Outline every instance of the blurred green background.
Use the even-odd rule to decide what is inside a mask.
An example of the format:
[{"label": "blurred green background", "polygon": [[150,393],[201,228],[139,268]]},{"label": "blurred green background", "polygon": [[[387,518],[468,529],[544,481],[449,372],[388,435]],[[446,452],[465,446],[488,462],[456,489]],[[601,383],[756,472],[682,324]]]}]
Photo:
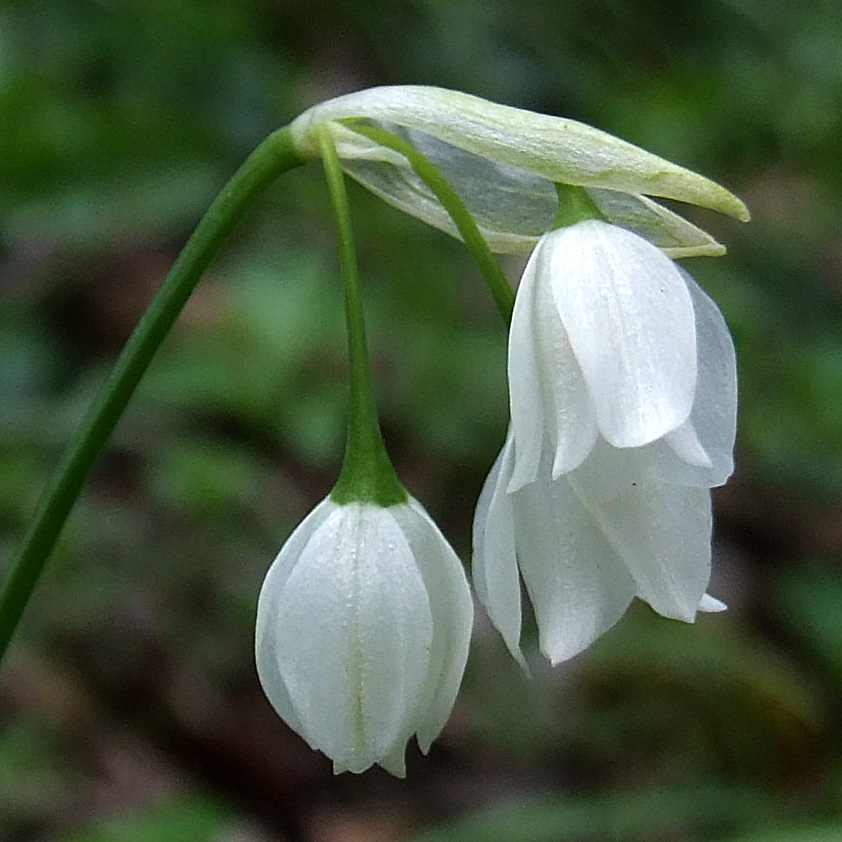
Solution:
[{"label": "blurred green background", "polygon": [[[737,474],[715,497],[717,528],[713,591],[731,610],[684,627],[639,606],[587,653],[553,671],[535,657],[532,681],[523,678],[484,619],[479,619],[466,678],[450,724],[425,761],[411,745],[408,782],[377,772],[339,777],[276,718],[260,692],[253,669],[252,624],[261,576],[290,530],[333,485],[343,448],[346,364],[335,235],[318,165],[288,174],[254,210],[210,270],[148,374],[72,517],[0,677],[0,841],[253,842],[660,840],[667,842],[828,842],[842,839],[842,232],[842,5],[832,0],[640,0],[499,0],[375,2],[268,0],[5,0],[0,7],[0,559],[10,555],[68,438],[126,338],[212,196],[262,137],[319,99],[388,82],[437,84],[593,124],[724,183],[749,203],[755,218],[749,226],[690,209],[687,214],[729,246],[728,257],[684,263],[719,303],[734,333],[742,375]],[[400,474],[467,560],[473,503],[504,435],[507,408],[504,328],[468,255],[459,244],[350,187],[384,432]]]}]

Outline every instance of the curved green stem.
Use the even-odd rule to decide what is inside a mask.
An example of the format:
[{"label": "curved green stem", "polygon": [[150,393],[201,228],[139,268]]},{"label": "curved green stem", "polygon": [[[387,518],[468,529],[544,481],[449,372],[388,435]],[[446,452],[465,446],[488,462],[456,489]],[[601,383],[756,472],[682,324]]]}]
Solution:
[{"label": "curved green stem", "polygon": [[258,146],[219,194],[185,246],[167,278],[124,348],[111,374],[79,427],[40,502],[32,523],[0,592],[0,661],[4,655],[15,629],[61,530],[81,490],[154,354],[169,331],[211,260],[253,202],[280,174],[307,161],[293,148],[288,128],[273,133]]},{"label": "curved green stem", "polygon": [[408,497],[389,459],[379,426],[368,355],[358,269],[350,213],[341,165],[335,145],[327,126],[317,130],[317,137],[338,229],[341,273],[343,279],[350,368],[350,406],[345,456],[337,483],[330,495],[336,503],[373,502],[385,507],[406,502]]},{"label": "curved green stem", "polygon": [[488,246],[473,217],[458,194],[433,163],[423,153],[401,138],[385,129],[358,123],[349,123],[348,128],[402,154],[408,161],[415,172],[430,189],[450,216],[477,263],[499,310],[507,325],[511,322],[515,293],[496,259]]}]

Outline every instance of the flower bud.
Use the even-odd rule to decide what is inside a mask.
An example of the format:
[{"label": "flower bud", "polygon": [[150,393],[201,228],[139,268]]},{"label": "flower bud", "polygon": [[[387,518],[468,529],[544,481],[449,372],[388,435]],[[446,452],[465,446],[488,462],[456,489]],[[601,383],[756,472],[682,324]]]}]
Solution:
[{"label": "flower bud", "polygon": [[278,714],[312,746],[332,758],[335,772],[361,772],[376,763],[401,778],[405,773],[404,753],[407,741],[415,734],[424,754],[447,720],[464,671],[473,616],[472,604],[462,564],[426,512],[415,499],[387,507],[368,502],[339,504],[328,498],[316,507],[291,535],[267,573],[259,598],[256,634],[256,661],[261,684]]}]

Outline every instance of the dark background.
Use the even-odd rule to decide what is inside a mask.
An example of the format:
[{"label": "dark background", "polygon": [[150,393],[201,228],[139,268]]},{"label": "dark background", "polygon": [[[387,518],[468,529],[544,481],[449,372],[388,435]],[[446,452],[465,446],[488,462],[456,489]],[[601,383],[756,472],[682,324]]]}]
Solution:
[{"label": "dark background", "polygon": [[[212,267],[147,375],[66,528],[0,676],[0,839],[18,842],[269,842],[610,840],[824,842],[842,839],[842,328],[842,243],[838,199],[842,182],[842,6],[830,0],[643,0],[338,2],[5,0],[0,18],[0,559],[12,553],[61,451],[132,328],[214,194],[263,136],[324,97],[380,83],[440,84],[513,105],[584,120],[718,180],[746,200],[755,218],[749,226],[689,208],[687,214],[729,246],[728,256],[683,263],[720,304],[738,344],[742,396],[737,473],[715,496],[717,535],[712,589],[731,609],[688,626],[662,619],[641,604],[587,653],[552,671],[535,656],[533,680],[523,678],[482,616],[478,621],[466,678],[451,721],[426,760],[411,745],[406,782],[377,771],[338,777],[272,714],[253,673],[252,636],[256,596],[265,570],[289,532],[335,482],[344,442],[346,367],[335,233],[318,165],[289,174],[260,202]],[[473,505],[505,432],[505,329],[464,247],[350,187],[384,433],[400,475],[467,560]]]}]

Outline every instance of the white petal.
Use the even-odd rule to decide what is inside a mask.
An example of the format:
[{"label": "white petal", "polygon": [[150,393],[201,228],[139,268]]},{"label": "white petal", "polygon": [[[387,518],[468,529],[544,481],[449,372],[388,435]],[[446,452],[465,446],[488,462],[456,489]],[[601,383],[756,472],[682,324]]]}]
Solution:
[{"label": "white petal", "polygon": [[636,447],[652,442],[681,425],[690,415],[696,386],[696,335],[693,308],[688,289],[675,265],[655,247],[633,233],[594,219],[549,234],[554,240],[552,278],[553,298],[588,387],[600,432],[615,447]]},{"label": "white petal", "polygon": [[650,447],[617,449],[601,438],[595,445],[589,457],[574,473],[578,481],[575,489],[585,488],[587,492],[586,504],[590,509],[622,496],[645,480]]},{"label": "white petal", "polygon": [[709,469],[713,467],[713,463],[701,443],[692,421],[688,419],[684,424],[667,434],[663,439],[679,459],[691,466]]},{"label": "white petal", "polygon": [[538,625],[541,651],[554,664],[572,657],[582,651],[620,618],[635,595],[635,582],[594,519],[574,493],[565,477],[553,482],[540,480],[522,489],[515,496],[517,550],[521,572],[534,608]]},{"label": "white petal", "polygon": [[536,286],[540,280],[538,276],[541,259],[541,249],[536,249],[527,264],[517,291],[509,336],[508,370],[511,413],[511,434],[515,443],[514,464],[508,489],[512,491],[534,480],[537,474],[544,437],[545,416],[541,365],[539,359],[540,349],[538,345],[536,311]]},{"label": "white petal", "polygon": [[546,437],[554,445],[553,478],[574,469],[584,461],[596,441],[598,433],[586,384],[564,327],[557,313],[552,292],[552,243],[542,240],[536,251],[536,281],[534,297],[534,313],[539,351],[539,364],[542,387],[541,393],[547,426]]},{"label": "white petal", "polygon": [[418,742],[422,752],[426,754],[432,742],[443,728],[451,712],[462,678],[467,658],[473,619],[473,604],[462,564],[436,525],[418,502],[411,498],[408,505],[395,506],[390,509],[405,534],[428,592],[433,624],[433,637],[430,651],[428,677],[420,699],[420,719],[416,728]]},{"label": "white petal", "polygon": [[513,498],[507,491],[514,460],[514,446],[510,430],[505,443],[486,480],[478,501],[473,528],[473,573],[474,587],[492,623],[500,633],[510,652],[522,667],[526,666],[519,645],[522,618],[521,595],[515,547]]},{"label": "white petal", "polygon": [[735,351],[731,336],[723,317],[717,306],[688,274],[682,270],[694,306],[698,349],[698,386],[691,419],[701,441],[713,464],[712,485],[721,485],[733,471],[733,454],[737,417],[737,375]]},{"label": "white petal", "polygon": [[[400,778],[406,778],[406,770],[405,759],[406,747],[405,741],[399,743],[388,755],[378,760],[378,765],[394,776]],[[338,770],[334,768],[334,773],[347,770]]]},{"label": "white petal", "polygon": [[710,546],[711,524],[710,495],[707,489],[637,482],[631,483],[625,492],[609,498],[604,491],[602,473],[586,462],[582,468],[568,476],[568,480],[588,510],[599,523],[602,533],[621,558],[637,584],[637,594],[662,615],[691,622],[694,618],[710,577]]},{"label": "white petal", "polygon": [[256,663],[259,679],[266,695],[276,711],[292,729],[308,739],[302,731],[301,723],[290,699],[279,669],[277,652],[278,636],[278,602],[282,591],[303,550],[313,535],[339,507],[328,498],[322,501],[293,532],[281,549],[266,575],[259,596],[256,621],[255,644]]},{"label": "white petal", "polygon": [[718,599],[706,593],[702,597],[698,609],[700,612],[711,613],[718,613],[727,610],[727,605]]},{"label": "white petal", "polygon": [[432,617],[426,589],[405,536],[389,510],[370,503],[339,506],[310,538],[277,601],[277,656],[281,674],[308,741],[333,759],[336,767],[357,772],[396,753],[406,743],[417,715],[418,701],[426,679],[432,635]]},{"label": "white petal", "polygon": [[675,441],[671,436],[654,448],[648,475],[654,479],[678,484],[711,487],[722,485],[733,471],[733,450],[736,432],[737,410],[737,373],[734,346],[726,324],[718,308],[687,273],[681,270],[693,302],[696,323],[698,376],[695,400],[689,421],[702,448],[711,464],[706,467],[675,445]]}]

